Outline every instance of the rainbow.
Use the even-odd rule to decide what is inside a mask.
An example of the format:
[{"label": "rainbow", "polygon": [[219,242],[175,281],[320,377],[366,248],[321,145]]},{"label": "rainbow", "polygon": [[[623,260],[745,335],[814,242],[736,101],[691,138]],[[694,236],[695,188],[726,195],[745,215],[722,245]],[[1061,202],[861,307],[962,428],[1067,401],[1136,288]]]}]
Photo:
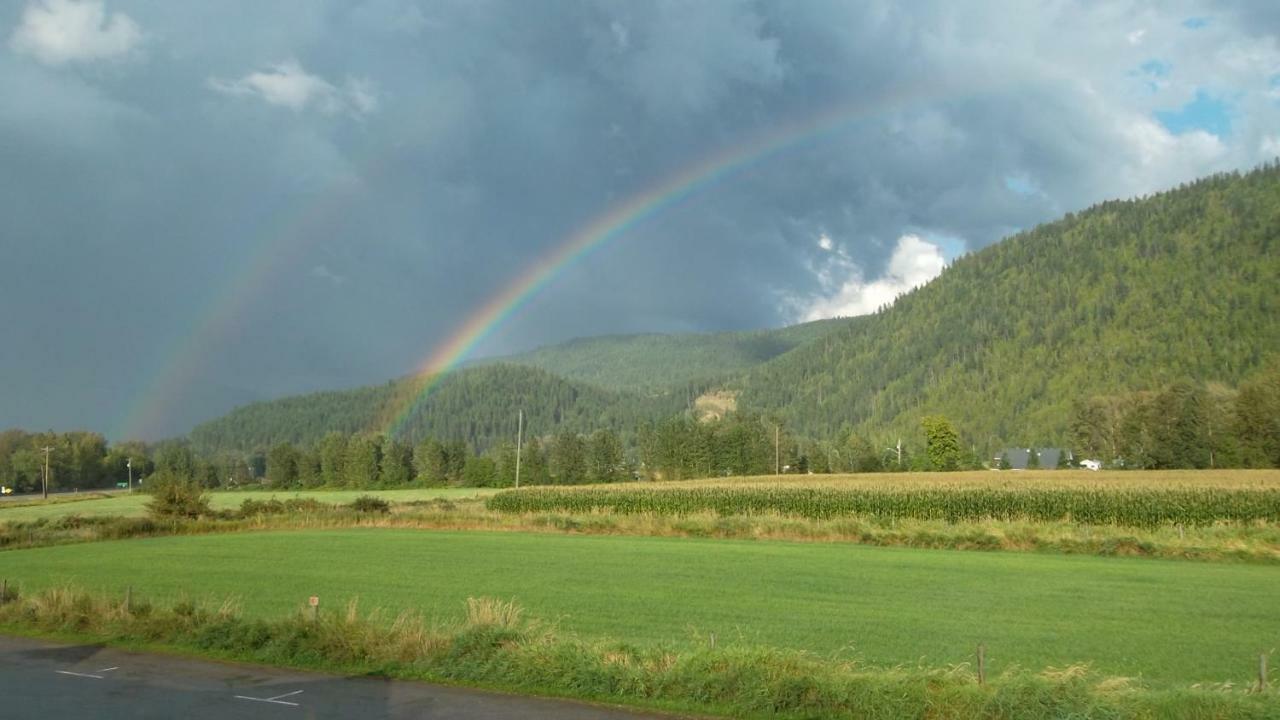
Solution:
[{"label": "rainbow", "polygon": [[466,359],[474,348],[491,335],[566,269],[653,217],[728,176],[773,157],[802,143],[816,141],[874,113],[897,107],[924,94],[917,89],[879,98],[872,104],[858,103],[840,106],[804,120],[757,135],[746,142],[728,147],[668,176],[649,188],[613,206],[587,223],[530,266],[499,293],[473,312],[421,362],[412,376],[411,390],[392,402],[392,411],[383,417],[379,430],[392,437],[399,435],[415,409],[456,366]]},{"label": "rainbow", "polygon": [[[473,312],[414,369],[406,391],[395,394],[373,429],[397,436],[414,411],[447,374],[508,319],[567,268],[660,213],[733,174],[807,142],[815,142],[862,119],[938,95],[946,86],[941,82],[934,88],[919,86],[903,88],[871,100],[838,105],[795,122],[751,136],[744,142],[728,146],[670,175],[594,217],[517,276],[502,291]],[[233,342],[239,319],[282,267],[297,267],[313,228],[322,227],[356,195],[346,183],[329,187],[301,213],[287,218],[251,253],[226,286],[211,296],[187,333],[177,335],[162,352],[148,354],[157,360],[153,380],[125,412],[114,436],[122,440],[158,426],[182,391],[196,384],[216,342]],[[397,144],[365,166],[364,178],[395,157]]]},{"label": "rainbow", "polygon": [[[198,384],[206,358],[213,354],[215,344],[219,342],[235,343],[239,319],[283,268],[299,266],[307,246],[306,240],[316,234],[344,210],[355,196],[349,184],[329,185],[318,199],[307,203],[303,212],[288,215],[263,237],[276,240],[259,242],[236,271],[230,274],[231,281],[210,295],[197,314],[198,319],[164,346],[162,351],[146,355],[157,360],[151,383],[127,408],[112,437],[119,440],[139,437],[159,427],[183,390]],[[374,162],[365,167],[370,170],[380,167],[382,162]],[[392,156],[386,155],[380,161],[390,160]]]}]

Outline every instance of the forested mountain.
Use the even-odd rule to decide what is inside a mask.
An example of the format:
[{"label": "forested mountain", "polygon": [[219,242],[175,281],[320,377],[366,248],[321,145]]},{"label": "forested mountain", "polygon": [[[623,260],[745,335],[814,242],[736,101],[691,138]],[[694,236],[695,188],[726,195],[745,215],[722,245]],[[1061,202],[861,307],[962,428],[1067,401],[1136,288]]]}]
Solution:
[{"label": "forested mountain", "polygon": [[979,451],[1002,444],[1046,445],[1066,442],[1073,403],[1094,396],[1155,389],[1180,379],[1235,385],[1280,349],[1280,166],[1273,164],[1249,173],[1213,176],[1145,199],[1108,202],[1020,234],[958,260],[933,282],[898,299],[892,307],[752,370],[740,383],[739,406],[783,416],[793,432],[824,436],[843,426],[884,438],[917,433],[921,416],[938,413],[949,417]]},{"label": "forested mountain", "polygon": [[778,329],[704,334],[658,334],[618,335],[582,338],[491,361],[480,361],[477,365],[498,362],[541,368],[570,380],[583,382],[609,389],[641,392],[647,394],[666,392],[683,394],[691,387],[696,390],[735,377],[750,368],[772,359],[805,343],[821,337],[847,324],[847,320],[821,320]]},{"label": "forested mountain", "polygon": [[[639,426],[684,412],[698,392],[713,388],[739,391],[738,409],[781,419],[791,435],[816,439],[847,438],[850,432],[876,441],[918,437],[923,415],[948,417],[979,456],[999,447],[1069,445],[1074,411],[1092,398],[1158,391],[1178,381],[1234,387],[1280,352],[1280,166],[1272,164],[1247,174],[1221,174],[1149,198],[1108,202],[1022,233],[955,261],[941,276],[874,315],[767,331],[702,335],[639,335],[583,339],[460,370],[443,380],[404,424],[401,440],[462,440],[481,450],[515,434],[516,412],[522,408],[535,435],[613,429],[630,442]],[[328,432],[358,433],[385,429],[389,411],[415,390],[414,380],[401,380],[384,385],[253,404],[193,430],[193,446],[204,451],[261,449],[282,442],[310,445]]]},{"label": "forested mountain", "polygon": [[[642,423],[680,413],[687,405],[684,395],[668,394],[652,397],[608,390],[570,381],[540,369],[507,364],[496,364],[464,369],[448,375],[419,402],[400,426],[399,440],[412,443],[427,437],[443,440],[460,440],[481,451],[498,439],[515,438],[518,412],[523,409],[527,433],[545,436],[562,430],[585,432],[607,428],[629,435]],[[248,451],[264,449],[283,442],[311,446],[329,432],[349,434],[385,431],[420,388],[419,381],[403,379],[382,385],[297,396],[250,404],[191,430],[191,445],[205,454],[229,450]]]}]

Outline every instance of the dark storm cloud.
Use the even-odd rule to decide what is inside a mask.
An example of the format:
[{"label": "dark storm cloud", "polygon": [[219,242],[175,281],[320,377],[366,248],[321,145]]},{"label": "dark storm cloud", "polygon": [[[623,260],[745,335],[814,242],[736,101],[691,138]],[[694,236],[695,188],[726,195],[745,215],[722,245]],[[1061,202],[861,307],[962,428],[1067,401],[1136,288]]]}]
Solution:
[{"label": "dark storm cloud", "polygon": [[[1250,165],[1280,150],[1274,76],[1280,73],[1275,34],[1259,31],[1256,7],[1155,3],[1056,6],[806,2],[415,2],[411,0],[179,3],[138,0],[26,0],[0,8],[0,307],[0,425],[87,427],[159,437],[251,399],[383,380],[409,371],[474,310],[593,217],[701,160],[840,106],[860,107],[844,124],[761,158],[639,224],[569,269],[487,340],[481,352],[504,352],[584,334],[759,327],[865,306],[869,284],[894,288],[890,257],[901,248],[929,251],[930,238],[954,238],[970,248],[1100,199],[1149,192],[1207,172]],[[1201,91],[1230,100],[1233,120],[1228,136],[1165,129],[1155,117],[1190,103]]]}]

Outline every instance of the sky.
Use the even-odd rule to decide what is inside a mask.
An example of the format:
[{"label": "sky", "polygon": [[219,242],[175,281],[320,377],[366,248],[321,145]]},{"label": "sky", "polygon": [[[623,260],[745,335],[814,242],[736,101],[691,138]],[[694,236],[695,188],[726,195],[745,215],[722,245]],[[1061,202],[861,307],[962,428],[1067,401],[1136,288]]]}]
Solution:
[{"label": "sky", "polygon": [[622,217],[614,232],[547,276],[517,309],[487,329],[472,356],[506,354],[585,335],[641,332],[693,332],[771,327],[812,319],[870,313],[937,274],[956,256],[1101,200],[1146,195],[1210,173],[1247,168],[1280,155],[1280,4],[1160,2],[777,2],[722,0],[222,0],[211,4],[156,0],[13,0],[0,4],[0,427],[97,430],[112,439],[168,437],[248,401],[374,383],[408,374],[456,337],[469,318],[601,218]]}]

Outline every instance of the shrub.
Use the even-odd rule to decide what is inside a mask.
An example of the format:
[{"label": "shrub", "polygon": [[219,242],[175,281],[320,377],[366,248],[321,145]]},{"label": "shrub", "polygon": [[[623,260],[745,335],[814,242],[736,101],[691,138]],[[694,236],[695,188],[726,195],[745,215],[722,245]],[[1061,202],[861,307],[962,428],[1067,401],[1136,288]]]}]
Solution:
[{"label": "shrub", "polygon": [[212,513],[203,487],[195,480],[157,471],[148,480],[146,491],[153,497],[147,504],[147,509],[153,517],[164,519],[181,518],[196,518]]},{"label": "shrub", "polygon": [[390,503],[384,499],[376,496],[368,495],[362,495],[354,500],[350,506],[355,512],[365,513],[386,514],[390,512]]}]

